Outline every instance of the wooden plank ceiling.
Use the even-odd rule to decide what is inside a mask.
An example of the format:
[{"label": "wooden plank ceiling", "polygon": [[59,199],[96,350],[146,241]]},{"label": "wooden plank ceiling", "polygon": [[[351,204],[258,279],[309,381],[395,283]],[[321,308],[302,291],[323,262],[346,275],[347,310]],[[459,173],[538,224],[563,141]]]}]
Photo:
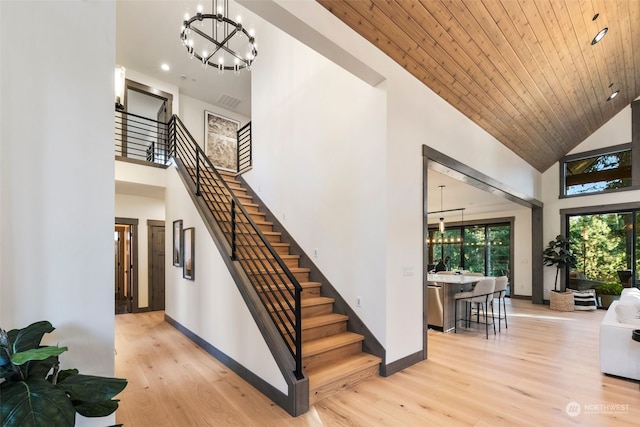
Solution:
[{"label": "wooden plank ceiling", "polygon": [[[449,103],[542,173],[640,95],[640,0],[394,0],[316,0],[332,13],[380,49]],[[590,44],[596,34],[606,26],[609,32],[595,45]],[[620,93],[611,101],[606,100],[617,89]]]}]

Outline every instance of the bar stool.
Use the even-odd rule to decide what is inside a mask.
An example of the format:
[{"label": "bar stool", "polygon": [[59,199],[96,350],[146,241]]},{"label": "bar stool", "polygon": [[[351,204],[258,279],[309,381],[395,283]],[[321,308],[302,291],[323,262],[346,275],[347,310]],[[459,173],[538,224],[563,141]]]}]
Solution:
[{"label": "bar stool", "polygon": [[486,278],[478,281],[472,291],[456,293],[454,299],[454,333],[457,333],[457,324],[459,319],[457,314],[459,302],[464,300],[465,304],[465,318],[467,325],[470,325],[470,321],[471,314],[469,309],[473,310],[473,305],[476,304],[477,323],[480,323],[480,310],[482,310],[484,319],[486,336],[488,340],[488,308],[490,303],[492,310],[492,323],[495,335],[496,332],[493,311],[493,302],[495,287],[495,278]]},{"label": "bar stool", "polygon": [[503,318],[501,312],[501,302],[504,309],[504,314],[505,328],[508,328],[507,322],[506,309],[506,304],[505,299],[508,282],[508,278],[505,276],[500,276],[495,279],[495,284],[494,297],[498,302],[499,313],[498,318],[498,331],[501,332],[501,321]]}]

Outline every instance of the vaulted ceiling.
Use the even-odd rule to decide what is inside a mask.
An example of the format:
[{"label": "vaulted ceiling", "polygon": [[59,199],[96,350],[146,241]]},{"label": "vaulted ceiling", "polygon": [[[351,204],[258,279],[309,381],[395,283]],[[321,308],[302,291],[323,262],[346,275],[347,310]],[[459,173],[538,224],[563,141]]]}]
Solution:
[{"label": "vaulted ceiling", "polygon": [[[380,49],[449,103],[542,173],[637,98],[640,92],[640,0],[392,0],[316,0],[332,13]],[[609,30],[601,41],[592,46],[592,40],[605,26]],[[607,100],[614,91],[620,91],[615,98]]]}]

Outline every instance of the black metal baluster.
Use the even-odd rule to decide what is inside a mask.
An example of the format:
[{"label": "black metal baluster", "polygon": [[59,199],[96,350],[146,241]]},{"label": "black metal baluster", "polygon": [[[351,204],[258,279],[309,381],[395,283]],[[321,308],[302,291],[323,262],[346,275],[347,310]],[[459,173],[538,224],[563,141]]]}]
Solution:
[{"label": "black metal baluster", "polygon": [[234,261],[238,260],[237,259],[236,248],[236,227],[235,200],[231,199],[231,232],[232,236],[231,240],[232,248],[231,259]]},{"label": "black metal baluster", "polygon": [[197,149],[198,147],[199,146],[195,145],[196,166],[196,194],[197,196],[201,196],[200,187],[200,169],[199,154]]}]

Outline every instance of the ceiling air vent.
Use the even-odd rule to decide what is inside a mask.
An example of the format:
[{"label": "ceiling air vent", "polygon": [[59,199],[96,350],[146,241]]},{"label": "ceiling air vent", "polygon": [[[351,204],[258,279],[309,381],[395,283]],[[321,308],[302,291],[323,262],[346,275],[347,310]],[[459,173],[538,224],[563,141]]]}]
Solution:
[{"label": "ceiling air vent", "polygon": [[241,101],[241,100],[238,99],[224,94],[217,99],[217,103],[223,106],[231,108],[236,108]]}]

